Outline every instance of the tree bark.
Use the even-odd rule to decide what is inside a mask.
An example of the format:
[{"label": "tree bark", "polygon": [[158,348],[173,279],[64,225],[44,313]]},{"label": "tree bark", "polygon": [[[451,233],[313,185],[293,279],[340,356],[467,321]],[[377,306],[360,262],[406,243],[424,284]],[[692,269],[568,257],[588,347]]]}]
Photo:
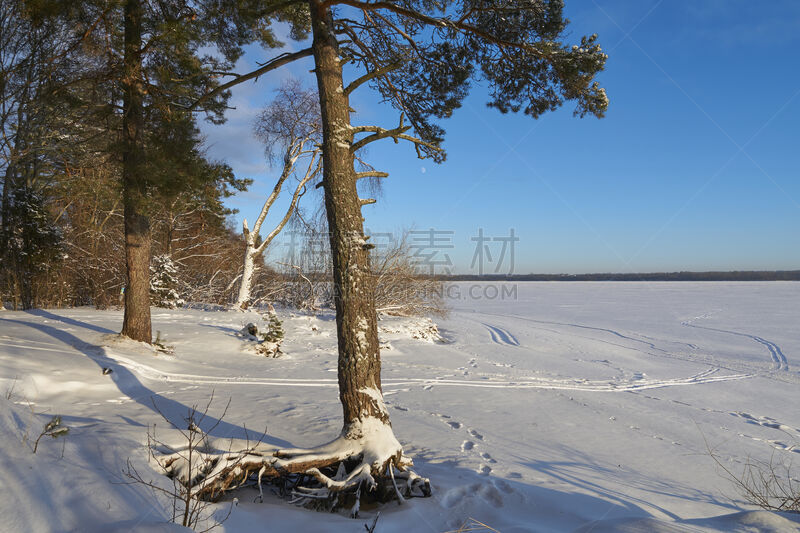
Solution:
[{"label": "tree bark", "polygon": [[357,193],[354,159],[351,149],[353,138],[350,122],[349,100],[343,89],[341,59],[330,10],[318,0],[309,0],[313,34],[313,48],[320,101],[323,131],[323,177],[326,212],[330,234],[334,282],[338,346],[338,375],[340,399],[342,403],[345,433],[371,418],[389,425],[389,416],[382,399],[380,371],[381,367],[374,300],[374,288],[364,234],[360,200]]},{"label": "tree bark", "polygon": [[256,255],[255,248],[255,242],[256,230],[252,233],[245,231],[246,248],[244,256],[242,277],[237,300],[235,305],[236,309],[246,310],[249,305],[251,297],[252,283],[255,272],[255,259]]},{"label": "tree bark", "polygon": [[10,211],[10,192],[13,187],[14,177],[13,162],[8,162],[5,174],[3,185],[2,203],[0,217],[3,221],[0,225],[0,258],[4,259],[3,263],[8,264],[5,259],[8,253],[9,230],[9,223],[8,219]]},{"label": "tree bark", "polygon": [[122,159],[126,269],[127,286],[125,290],[125,304],[122,334],[134,340],[150,343],[152,339],[149,290],[150,280],[150,226],[148,217],[144,213],[146,187],[144,176],[144,157],[142,141],[143,120],[142,43],[142,6],[140,0],[126,0],[124,16],[124,51],[122,85],[123,90]]}]

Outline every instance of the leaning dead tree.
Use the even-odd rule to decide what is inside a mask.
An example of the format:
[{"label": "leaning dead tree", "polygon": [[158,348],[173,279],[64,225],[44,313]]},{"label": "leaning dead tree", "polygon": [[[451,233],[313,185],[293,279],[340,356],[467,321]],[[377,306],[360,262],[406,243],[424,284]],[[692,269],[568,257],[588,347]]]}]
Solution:
[{"label": "leaning dead tree", "polygon": [[[604,91],[592,80],[607,59],[592,35],[569,47],[561,42],[567,25],[560,0],[472,0],[433,2],[428,0],[374,1],[348,0],[301,0],[282,3],[296,9],[307,9],[313,40],[310,48],[267,61],[254,73],[238,77],[242,82],[301,57],[313,56],[322,120],[323,187],[332,258],[339,357],[338,364],[339,397],[343,407],[343,428],[338,438],[317,448],[282,450],[242,447],[238,453],[208,452],[198,470],[189,470],[179,452],[165,458],[173,475],[194,482],[198,496],[215,497],[220,492],[240,485],[249,478],[294,479],[293,491],[300,500],[333,502],[344,506],[347,493],[358,498],[367,494],[380,499],[430,494],[429,482],[409,471],[412,464],[395,436],[382,395],[373,272],[370,265],[368,237],[364,234],[362,207],[375,201],[358,197],[357,181],[367,177],[387,176],[375,170],[356,172],[356,152],[370,143],[385,139],[411,142],[419,156],[441,161],[443,130],[431,121],[450,116],[466,95],[472,79],[479,78],[489,86],[490,105],[504,112],[521,110],[534,118],[570,100],[577,102],[576,113],[602,116],[608,102]],[[398,127],[351,124],[350,94],[364,84],[370,86],[400,112]],[[342,68],[345,63],[361,75],[345,86]]]},{"label": "leaning dead tree", "polygon": [[[303,89],[297,80],[286,81],[278,90],[276,98],[259,117],[256,124],[256,134],[265,142],[267,154],[273,159],[277,153],[282,153],[283,164],[281,173],[254,223],[252,230],[248,227],[247,219],[243,220],[243,234],[246,244],[241,282],[235,308],[244,310],[250,305],[252,286],[257,265],[256,261],[286,225],[295,211],[301,197],[305,194],[308,183],[318,175],[321,165],[319,144],[322,132],[317,93]],[[287,210],[271,232],[259,242],[261,228],[274,203],[278,198],[285,183],[291,176],[296,175],[297,166],[306,159],[305,173],[297,176],[297,182]]]}]

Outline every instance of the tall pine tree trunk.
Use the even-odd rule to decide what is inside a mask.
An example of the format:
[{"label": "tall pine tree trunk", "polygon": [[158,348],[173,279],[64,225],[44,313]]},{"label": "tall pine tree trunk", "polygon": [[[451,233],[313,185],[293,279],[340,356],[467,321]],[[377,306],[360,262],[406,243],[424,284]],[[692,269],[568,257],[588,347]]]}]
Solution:
[{"label": "tall pine tree trunk", "polygon": [[[9,160],[6,167],[3,185],[2,204],[0,216],[2,220],[0,227],[0,264],[5,266],[0,276],[0,299],[4,290],[14,295],[14,307],[16,310],[16,297],[15,280],[11,272],[12,259],[10,251],[11,225],[10,215],[11,209],[11,196],[17,185],[15,161],[16,157],[15,152],[20,140],[20,131],[18,127],[15,137],[14,145],[10,149]],[[21,112],[18,112],[17,124],[21,124]],[[4,304],[0,301],[0,310]]]},{"label": "tall pine tree trunk", "polygon": [[149,343],[152,341],[149,292],[150,278],[149,266],[150,260],[150,231],[149,220],[143,212],[146,196],[146,187],[143,174],[144,155],[142,142],[143,112],[142,61],[141,57],[142,39],[142,6],[140,0],[127,0],[125,5],[124,34],[124,62],[122,83],[123,91],[123,149],[122,160],[126,268],[127,286],[125,292],[125,307],[122,334],[135,340]]},{"label": "tall pine tree trunk", "polygon": [[338,46],[329,9],[321,7],[319,0],[309,0],[313,32],[313,49],[320,100],[323,129],[323,167],[324,193],[332,256],[338,342],[338,375],[340,398],[343,408],[345,431],[371,418],[389,425],[389,417],[382,400],[380,371],[381,367],[374,300],[374,288],[364,234],[360,200],[357,193],[353,154],[349,151],[353,136],[350,130],[349,101],[343,90],[343,78]]},{"label": "tall pine tree trunk", "polygon": [[9,225],[10,201],[10,194],[13,187],[14,175],[14,170],[13,163],[9,162],[7,166],[3,183],[2,204],[0,207],[0,258],[2,258],[4,264],[9,264],[5,261],[8,254],[8,246],[10,226]]}]

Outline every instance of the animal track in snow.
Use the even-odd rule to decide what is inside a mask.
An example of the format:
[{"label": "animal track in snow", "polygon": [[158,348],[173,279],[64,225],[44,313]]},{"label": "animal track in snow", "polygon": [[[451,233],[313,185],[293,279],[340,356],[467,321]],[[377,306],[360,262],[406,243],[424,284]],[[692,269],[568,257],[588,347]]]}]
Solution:
[{"label": "animal track in snow", "polygon": [[451,417],[448,415],[437,413],[430,413],[431,415],[439,418],[447,425],[454,430],[462,429],[463,425],[460,421],[451,420]]},{"label": "animal track in snow", "polygon": [[766,439],[745,434],[740,433],[738,434],[740,437],[747,438],[757,441],[764,442],[768,444],[777,450],[786,451],[797,453],[800,453],[800,445],[794,444],[788,444],[784,442],[770,439]]},{"label": "animal track in snow", "polygon": [[[473,428],[467,428],[466,433],[472,438],[464,439],[460,446],[461,452],[477,452],[476,447],[479,445],[474,441],[483,441],[485,437]],[[485,463],[494,464],[498,462],[487,452],[483,452],[476,455],[484,462],[476,471],[482,475],[486,475],[493,470]],[[464,425],[460,422],[452,420],[450,416],[438,413],[429,413],[439,418],[450,427],[455,430],[464,428]]]},{"label": "animal track in snow", "polygon": [[484,452],[480,454],[481,458],[482,458],[489,463],[494,464],[498,462],[496,460],[492,458],[490,454],[486,452]]},{"label": "animal track in snow", "polygon": [[790,433],[795,432],[800,433],[799,429],[788,426],[770,417],[763,416],[757,417],[745,412],[731,412],[730,415],[744,419],[746,423],[757,425]]},{"label": "animal track in snow", "polygon": [[483,436],[474,429],[470,429],[472,428],[468,429],[468,433],[473,437],[479,440],[483,440]]}]

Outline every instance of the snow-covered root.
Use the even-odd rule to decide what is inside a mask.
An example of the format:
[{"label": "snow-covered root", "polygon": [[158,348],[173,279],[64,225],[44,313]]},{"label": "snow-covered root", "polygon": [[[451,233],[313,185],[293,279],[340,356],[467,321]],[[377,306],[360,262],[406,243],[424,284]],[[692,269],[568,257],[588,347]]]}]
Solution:
[{"label": "snow-covered root", "polygon": [[234,442],[227,441],[228,451],[222,450],[207,440],[202,448],[173,450],[168,453],[154,455],[168,476],[176,480],[196,497],[209,500],[217,500],[226,492],[248,484],[256,484],[262,497],[264,479],[278,486],[280,494],[291,498],[291,502],[319,509],[331,510],[349,508],[353,516],[357,515],[361,502],[384,502],[395,500],[401,503],[407,498],[430,496],[430,482],[409,470],[413,463],[403,452],[390,427],[379,420],[371,418],[345,428],[341,436],[327,444],[312,449],[275,449],[259,444],[234,449]]}]

